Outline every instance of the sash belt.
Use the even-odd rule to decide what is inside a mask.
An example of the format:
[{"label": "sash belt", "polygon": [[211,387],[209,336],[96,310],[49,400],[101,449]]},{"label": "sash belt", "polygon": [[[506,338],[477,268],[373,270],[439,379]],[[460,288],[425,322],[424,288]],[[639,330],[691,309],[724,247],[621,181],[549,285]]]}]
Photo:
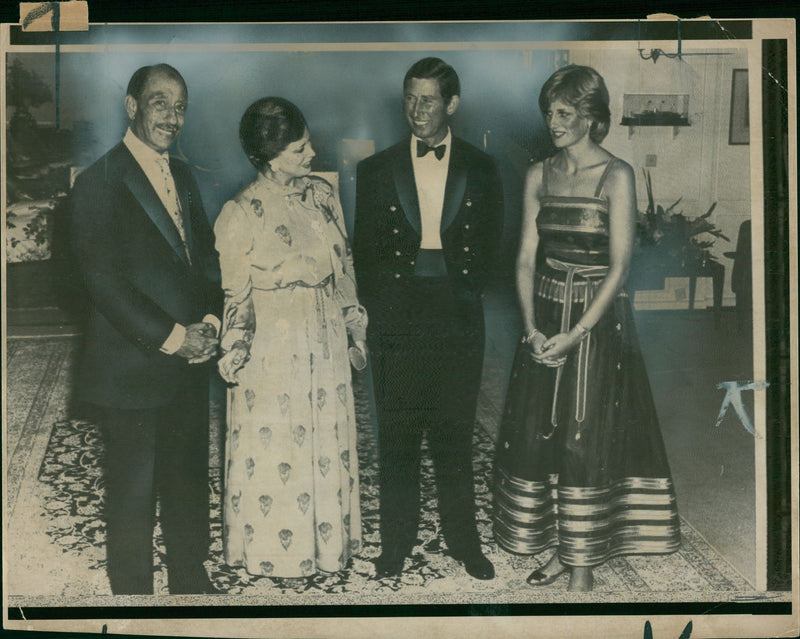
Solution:
[{"label": "sash belt", "polygon": [[[573,284],[576,276],[588,280],[585,289],[583,312],[589,307],[594,295],[594,288],[590,279],[605,277],[609,270],[607,266],[598,266],[574,264],[551,258],[546,258],[547,265],[556,270],[566,273],[562,315],[560,332],[566,333],[570,330],[573,290]],[[591,332],[588,332],[580,342],[577,359],[576,399],[575,418],[580,425],[585,419],[587,393],[589,353],[591,344]],[[557,427],[557,402],[564,364],[557,368],[551,413],[551,419],[552,431],[547,435],[541,436],[545,439],[551,438]],[[580,439],[580,430],[576,435],[576,439]]]},{"label": "sash belt", "polygon": [[266,291],[277,291],[286,289],[292,291],[296,288],[321,289],[325,289],[330,285],[334,285],[334,276],[332,273],[317,283],[311,284],[301,280],[291,282],[284,284],[282,283],[276,286],[269,288],[253,285],[254,289]]}]

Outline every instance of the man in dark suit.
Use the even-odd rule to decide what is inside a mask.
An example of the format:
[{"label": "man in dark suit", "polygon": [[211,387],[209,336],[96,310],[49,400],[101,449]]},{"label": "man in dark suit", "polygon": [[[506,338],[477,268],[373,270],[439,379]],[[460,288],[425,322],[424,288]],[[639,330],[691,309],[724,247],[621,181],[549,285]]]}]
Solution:
[{"label": "man in dark suit", "polygon": [[130,80],[124,104],[131,124],[121,143],[77,177],[71,200],[71,243],[89,299],[84,348],[77,377],[77,397],[91,406],[105,443],[105,516],[107,527],[107,570],[113,594],[153,594],[153,536],[156,494],[160,504],[160,520],[166,548],[170,593],[175,594],[214,592],[203,565],[208,553],[209,533],[208,470],[208,410],[209,360],[216,351],[222,291],[213,283],[218,267],[211,229],[206,219],[197,185],[187,165],[166,154],[183,125],[187,101],[186,83],[174,68],[163,64],[139,69]]},{"label": "man in dark suit", "polygon": [[442,531],[451,555],[463,563],[468,574],[480,579],[493,579],[494,567],[482,553],[476,525],[471,446],[484,349],[484,330],[481,292],[490,271],[503,220],[503,190],[498,172],[491,157],[451,134],[448,122],[460,103],[460,85],[455,70],[438,58],[426,58],[413,65],[404,79],[404,114],[413,136],[363,161],[358,167],[354,246],[355,269],[361,298],[368,311],[379,427],[381,555],[375,563],[378,577],[399,575],[416,541],[419,518],[419,474],[421,439],[425,431],[435,469]]}]

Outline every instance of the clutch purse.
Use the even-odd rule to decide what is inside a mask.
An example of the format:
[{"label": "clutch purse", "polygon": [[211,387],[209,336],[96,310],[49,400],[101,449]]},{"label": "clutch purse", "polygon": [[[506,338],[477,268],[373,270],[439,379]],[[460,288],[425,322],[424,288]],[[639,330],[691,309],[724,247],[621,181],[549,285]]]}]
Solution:
[{"label": "clutch purse", "polygon": [[366,368],[367,362],[366,358],[360,349],[355,346],[351,346],[348,350],[348,353],[351,365],[355,370],[360,371]]}]

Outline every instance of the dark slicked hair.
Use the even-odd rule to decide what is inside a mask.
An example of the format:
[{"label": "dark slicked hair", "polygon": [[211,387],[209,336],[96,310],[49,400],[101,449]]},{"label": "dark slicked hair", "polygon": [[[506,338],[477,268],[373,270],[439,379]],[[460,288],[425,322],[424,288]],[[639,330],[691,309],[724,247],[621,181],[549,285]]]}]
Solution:
[{"label": "dark slicked hair", "polygon": [[181,74],[173,67],[165,63],[161,63],[154,65],[141,67],[132,75],[127,88],[126,95],[130,95],[138,102],[141,98],[147,81],[152,74],[160,73],[177,81],[183,86],[184,92],[188,93],[187,85]]},{"label": "dark slicked hair", "polygon": [[598,144],[605,138],[609,130],[610,122],[609,95],[604,80],[597,71],[590,67],[577,65],[568,65],[555,72],[544,84],[539,95],[539,105],[543,115],[547,112],[553,102],[559,100],[575,108],[582,117],[592,120],[589,136],[592,141]]},{"label": "dark slicked hair", "polygon": [[242,147],[252,164],[261,172],[265,171],[270,161],[276,157],[291,143],[300,139],[304,134],[307,128],[306,120],[299,108],[286,99],[278,97],[265,97],[248,106],[240,122],[239,135]]},{"label": "dark slicked hair", "polygon": [[405,76],[403,86],[405,90],[412,79],[433,79],[437,81],[439,86],[440,92],[446,104],[449,104],[453,96],[460,95],[460,83],[459,78],[454,68],[438,58],[433,57],[429,57],[420,60],[413,65],[407,72]]}]

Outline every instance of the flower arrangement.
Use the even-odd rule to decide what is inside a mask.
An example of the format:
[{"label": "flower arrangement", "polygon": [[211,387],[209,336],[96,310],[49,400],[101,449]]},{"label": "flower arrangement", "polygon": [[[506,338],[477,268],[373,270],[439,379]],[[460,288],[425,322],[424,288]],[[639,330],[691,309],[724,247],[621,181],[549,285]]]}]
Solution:
[{"label": "flower arrangement", "polygon": [[698,237],[705,234],[731,241],[708,219],[715,209],[715,201],[703,215],[693,218],[684,215],[682,211],[674,211],[683,198],[679,198],[666,209],[655,203],[650,172],[643,169],[648,198],[647,210],[640,214],[639,227],[639,242],[642,252],[648,253],[655,263],[662,266],[679,265],[684,268],[703,266],[710,261],[716,261],[710,250],[716,240]]}]

